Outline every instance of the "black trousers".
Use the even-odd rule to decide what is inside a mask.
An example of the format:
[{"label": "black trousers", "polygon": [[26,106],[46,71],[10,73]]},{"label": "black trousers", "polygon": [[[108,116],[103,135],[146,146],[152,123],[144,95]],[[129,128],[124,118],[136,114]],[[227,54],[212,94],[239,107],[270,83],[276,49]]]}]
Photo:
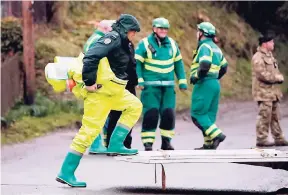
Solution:
[{"label": "black trousers", "polygon": [[[118,121],[122,113],[123,112],[119,111],[111,110],[109,114],[109,119],[107,131],[107,147],[109,144],[111,135],[112,135],[114,128],[115,128]],[[131,148],[132,140],[132,135],[131,137],[132,128],[131,130],[127,136],[124,142],[124,146],[127,148]],[[126,88],[129,92],[136,96],[136,92],[134,84],[133,86],[131,86],[127,85]]]}]

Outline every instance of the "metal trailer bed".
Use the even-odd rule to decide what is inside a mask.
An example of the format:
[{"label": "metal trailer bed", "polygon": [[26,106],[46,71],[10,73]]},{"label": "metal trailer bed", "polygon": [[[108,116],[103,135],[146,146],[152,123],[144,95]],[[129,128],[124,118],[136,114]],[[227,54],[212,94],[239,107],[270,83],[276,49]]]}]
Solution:
[{"label": "metal trailer bed", "polygon": [[288,171],[288,151],[282,151],[274,149],[261,149],[256,148],[252,149],[244,149],[222,150],[178,150],[166,151],[162,150],[156,151],[139,151],[138,155],[126,156],[118,156],[114,157],[116,160],[121,161],[133,163],[151,164],[155,164],[155,183],[157,183],[157,177],[156,172],[157,164],[160,164],[162,169],[162,189],[165,190],[166,188],[166,175],[164,167],[164,164],[181,163],[231,163],[244,164],[258,166],[270,167],[274,169],[282,169]]}]

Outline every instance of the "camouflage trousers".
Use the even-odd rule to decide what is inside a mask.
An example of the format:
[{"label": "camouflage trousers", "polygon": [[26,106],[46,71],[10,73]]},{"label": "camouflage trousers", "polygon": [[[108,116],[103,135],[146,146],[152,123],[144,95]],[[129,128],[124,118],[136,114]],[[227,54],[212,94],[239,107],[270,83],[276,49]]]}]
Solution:
[{"label": "camouflage trousers", "polygon": [[284,139],[283,133],[279,123],[279,119],[280,115],[279,110],[279,102],[277,101],[260,101],[262,102],[258,102],[259,113],[257,118],[256,129],[257,143],[262,143],[260,142],[268,141],[267,140],[269,133],[269,129],[271,126],[271,133],[274,140],[279,140],[279,141]]}]

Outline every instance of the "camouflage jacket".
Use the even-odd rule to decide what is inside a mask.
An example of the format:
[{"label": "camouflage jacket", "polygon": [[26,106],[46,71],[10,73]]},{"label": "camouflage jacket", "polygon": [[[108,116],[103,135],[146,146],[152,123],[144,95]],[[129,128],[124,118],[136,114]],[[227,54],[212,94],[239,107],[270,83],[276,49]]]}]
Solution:
[{"label": "camouflage jacket", "polygon": [[265,48],[258,47],[257,52],[253,55],[252,60],[252,94],[255,101],[276,101],[281,99],[282,97],[282,93],[279,87],[279,84],[281,80],[280,77],[282,77],[281,73],[279,71],[276,59],[273,56],[272,52],[268,52]]}]

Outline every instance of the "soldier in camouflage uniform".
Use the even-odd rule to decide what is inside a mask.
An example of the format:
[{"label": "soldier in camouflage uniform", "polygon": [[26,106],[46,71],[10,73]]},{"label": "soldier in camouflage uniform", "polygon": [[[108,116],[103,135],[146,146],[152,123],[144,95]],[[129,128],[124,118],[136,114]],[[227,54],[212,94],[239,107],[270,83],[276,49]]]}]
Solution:
[{"label": "soldier in camouflage uniform", "polygon": [[[279,71],[276,59],[273,56],[272,52],[274,48],[274,42],[272,37],[264,36],[259,38],[259,46],[257,50],[252,59],[252,94],[255,101],[257,101],[259,109],[256,126],[256,132],[257,138],[256,145],[262,147],[267,147],[275,145],[278,146],[288,146],[288,142],[285,140],[284,135],[280,126],[279,121],[279,102],[282,97],[282,93],[279,87],[279,84],[283,83],[284,79],[283,75]],[[267,140],[269,132],[269,127],[271,127],[271,132],[275,142],[273,143]]]}]

